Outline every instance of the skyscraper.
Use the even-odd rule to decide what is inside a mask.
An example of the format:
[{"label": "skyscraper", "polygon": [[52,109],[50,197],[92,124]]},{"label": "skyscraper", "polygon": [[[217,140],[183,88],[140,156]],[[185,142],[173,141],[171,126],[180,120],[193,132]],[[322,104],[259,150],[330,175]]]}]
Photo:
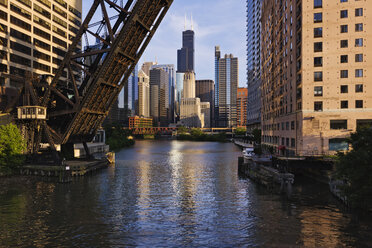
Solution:
[{"label": "skyscraper", "polygon": [[169,121],[174,124],[175,114],[175,69],[173,64],[163,64],[159,65],[152,65],[150,69],[161,68],[168,73],[169,80],[168,83],[168,89],[169,109],[169,114],[168,112],[169,117]]},{"label": "skyscraper", "polygon": [[184,74],[186,73],[177,72],[176,75],[176,87],[175,106],[176,118],[176,122],[179,121],[180,113],[180,108],[181,100],[183,96],[183,88]]},{"label": "skyscraper", "polygon": [[148,76],[141,70],[140,70],[138,74],[138,90],[139,94],[138,101],[138,115],[141,117],[150,117],[150,80]]},{"label": "skyscraper", "polygon": [[236,126],[237,117],[236,106],[237,95],[238,79],[238,59],[231,54],[218,59],[218,94],[217,92],[218,100],[218,114],[216,126],[221,127],[232,127]]},{"label": "skyscraper", "polygon": [[273,147],[275,151],[284,155],[307,155],[335,153],[340,150],[349,150],[349,145],[346,139],[362,125],[372,125],[372,89],[368,85],[371,80],[372,61],[367,59],[372,56],[372,48],[368,40],[371,36],[370,30],[372,5],[372,1],[323,1],[319,0],[309,1],[297,1],[287,2],[282,5],[273,0],[264,0],[262,10],[262,131],[262,140],[265,145]]},{"label": "skyscraper", "polygon": [[237,97],[237,126],[244,127],[247,125],[247,115],[248,89],[246,88],[238,88]]},{"label": "skyscraper", "polygon": [[212,111],[214,111],[214,119],[212,125],[216,127],[218,127],[219,111],[219,63],[221,56],[220,46],[216,46],[215,49],[215,88],[214,107]]},{"label": "skyscraper", "polygon": [[169,99],[168,95],[169,89],[168,90],[169,82],[169,76],[167,72],[161,68],[154,68],[150,70],[150,105],[151,103],[150,109],[150,113],[154,120],[154,125],[166,127],[169,125],[168,113],[169,109]]},{"label": "skyscraper", "polygon": [[193,30],[187,30],[182,33],[182,38],[183,44],[182,48],[178,50],[177,55],[177,72],[187,72],[194,71],[194,62],[195,64],[194,55],[194,35],[195,35]]},{"label": "skyscraper", "polygon": [[247,126],[248,130],[252,130],[256,128],[261,129],[261,60],[261,10],[262,0],[247,0],[247,80],[248,94],[247,119]]},{"label": "skyscraper", "polygon": [[124,109],[127,109],[128,112],[128,116],[134,116],[138,111],[137,112],[138,104],[138,65],[136,65],[135,68],[129,77],[128,80],[123,89],[124,93]]},{"label": "skyscraper", "polygon": [[[196,80],[196,97],[200,98],[201,102],[204,103],[208,102],[209,104],[209,109],[210,113],[208,113],[208,115],[210,119],[208,122],[208,126],[211,126],[213,122],[214,112],[214,96],[215,92],[214,87],[214,81],[212,80]],[[206,106],[205,103],[204,106]]]}]

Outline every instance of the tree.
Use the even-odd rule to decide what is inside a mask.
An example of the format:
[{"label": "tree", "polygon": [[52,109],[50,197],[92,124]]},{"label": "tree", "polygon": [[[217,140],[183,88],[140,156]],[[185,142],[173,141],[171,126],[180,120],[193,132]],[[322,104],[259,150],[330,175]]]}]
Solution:
[{"label": "tree", "polygon": [[178,134],[185,134],[189,131],[188,130],[186,127],[182,126],[178,127],[177,130]]},{"label": "tree", "polygon": [[236,128],[235,133],[235,135],[240,136],[244,136],[246,133],[246,128],[241,127],[237,127],[239,128]]},{"label": "tree", "polygon": [[23,164],[25,159],[23,153],[26,147],[25,143],[17,126],[13,124],[6,125],[1,125],[0,128],[0,168],[11,170]]},{"label": "tree", "polygon": [[337,176],[346,183],[342,189],[349,202],[353,207],[371,209],[372,207],[372,181],[371,177],[372,173],[372,128],[363,128],[352,134],[349,141],[352,146],[353,150],[346,154],[339,154],[337,163],[336,164],[336,168]]},{"label": "tree", "polygon": [[252,129],[253,140],[255,143],[260,144],[261,142],[261,130],[259,129],[254,129],[253,131]]}]

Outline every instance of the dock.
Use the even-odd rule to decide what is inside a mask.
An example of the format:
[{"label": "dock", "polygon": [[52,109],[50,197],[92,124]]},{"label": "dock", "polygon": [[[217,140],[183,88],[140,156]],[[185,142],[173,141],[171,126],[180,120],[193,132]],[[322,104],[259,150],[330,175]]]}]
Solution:
[{"label": "dock", "polygon": [[278,189],[282,192],[286,192],[289,197],[292,192],[292,186],[294,182],[294,175],[290,173],[282,172],[270,166],[258,163],[252,160],[250,161],[244,161],[244,157],[239,157],[238,172],[248,177],[259,184],[265,186],[269,189],[274,190],[274,191]]},{"label": "dock", "polygon": [[45,165],[35,165],[29,164],[25,165],[20,168],[20,175],[35,176],[50,178],[57,181],[61,183],[67,183],[72,181],[74,177],[78,177],[87,175],[108,167],[110,163],[107,159],[102,159],[100,160],[89,160],[91,161],[83,160],[78,160],[66,161],[63,166]]},{"label": "dock", "polygon": [[244,142],[237,140],[234,139],[234,144],[242,148],[254,148],[254,145],[253,144]]}]

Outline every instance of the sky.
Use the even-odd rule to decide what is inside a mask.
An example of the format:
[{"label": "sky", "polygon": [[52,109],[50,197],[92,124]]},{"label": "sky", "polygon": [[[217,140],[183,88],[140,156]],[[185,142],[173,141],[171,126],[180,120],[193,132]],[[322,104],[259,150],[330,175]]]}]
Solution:
[{"label": "sky", "polygon": [[[214,47],[219,44],[222,55],[231,53],[239,59],[239,87],[246,87],[246,1],[240,0],[175,0],[147,48],[140,61],[139,65],[146,61],[156,61],[160,64],[174,64],[177,68],[177,49],[182,48],[182,31],[184,31],[185,19],[185,14],[187,17],[187,27],[191,29],[191,14],[193,20],[195,35],[195,65],[196,79],[214,79]],[[83,14],[86,14],[90,7],[92,0],[83,0]]]}]

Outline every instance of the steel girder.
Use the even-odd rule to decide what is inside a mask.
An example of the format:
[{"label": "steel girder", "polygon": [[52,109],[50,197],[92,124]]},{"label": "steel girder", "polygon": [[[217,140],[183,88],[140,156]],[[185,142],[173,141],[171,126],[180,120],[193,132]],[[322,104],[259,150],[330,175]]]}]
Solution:
[{"label": "steel girder", "polygon": [[[174,0],[127,0],[125,5],[118,6],[117,1],[103,0],[95,0],[75,38],[69,48],[51,83],[40,82],[33,85],[37,86],[41,105],[48,108],[48,119],[47,124],[55,143],[60,144],[83,142],[88,142],[92,140],[96,132],[107,116],[111,107],[117,98],[154,34]],[[82,51],[79,47],[83,36],[87,39],[88,34],[100,40],[102,44],[99,49],[93,50],[86,49]],[[94,17],[100,10],[102,14],[102,21],[95,23],[91,23]],[[81,75],[85,75],[79,88],[76,78],[76,71],[80,71]],[[108,7],[114,10],[119,14],[110,18],[107,11]],[[108,33],[106,38],[99,34],[103,29]],[[67,83],[61,80],[64,74],[68,77]],[[93,62],[86,64],[87,57],[93,58]],[[99,25],[96,31],[91,30]],[[115,23],[111,23],[113,19],[117,19]]]}]

